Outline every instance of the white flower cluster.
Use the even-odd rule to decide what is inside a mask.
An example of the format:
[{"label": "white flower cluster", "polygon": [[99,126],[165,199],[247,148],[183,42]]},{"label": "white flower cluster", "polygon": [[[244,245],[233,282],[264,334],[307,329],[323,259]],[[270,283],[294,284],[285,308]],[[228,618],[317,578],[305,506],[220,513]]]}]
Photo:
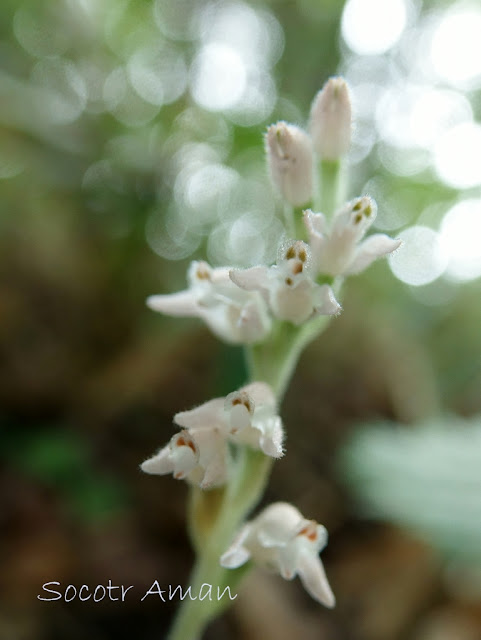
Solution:
[{"label": "white flower cluster", "polygon": [[399,247],[400,241],[383,234],[374,234],[363,240],[366,232],[375,220],[377,208],[371,197],[363,196],[349,202],[336,212],[330,225],[322,213],[304,212],[304,220],[309,238],[309,244],[302,241],[283,242],[279,249],[277,263],[270,267],[263,265],[246,269],[212,268],[205,262],[193,262],[189,271],[189,289],[175,294],[150,296],[147,301],[148,306],[167,315],[202,318],[217,336],[228,342],[249,344],[263,341],[269,333],[275,319],[299,325],[318,315],[336,315],[342,309],[328,284],[318,284],[318,279],[324,276],[346,276],[360,273],[376,259],[387,255]]},{"label": "white flower cluster", "polygon": [[229,442],[248,446],[260,450],[268,456],[279,459],[283,454],[282,446],[284,435],[281,419],[277,414],[275,397],[269,385],[256,381],[223,398],[216,398],[192,410],[181,412],[174,416],[174,422],[184,429],[171,438],[170,442],[154,456],[143,463],[140,468],[146,473],[162,475],[172,473],[176,479],[184,479],[205,489],[222,485],[228,480],[229,464]]},{"label": "white flower cluster", "polygon": [[[272,266],[263,265],[241,270],[228,267],[212,268],[205,262],[193,261],[188,274],[189,288],[176,294],[150,296],[146,302],[150,308],[168,315],[201,318],[218,337],[227,342],[241,344],[261,343],[270,333],[274,321],[279,320],[299,325],[319,315],[336,315],[342,309],[329,285],[320,283],[327,277],[346,276],[360,273],[376,259],[394,251],[401,243],[383,234],[374,234],[363,240],[365,233],[375,220],[377,207],[372,199],[364,195],[349,202],[336,212],[330,224],[322,213],[303,212],[308,241],[283,241],[279,247],[277,263]],[[317,95],[312,104],[308,134],[295,125],[279,122],[269,127],[266,136],[266,150],[272,181],[287,202],[295,207],[312,201],[314,153],[329,161],[335,161],[348,151],[351,133],[351,109],[348,88],[343,78],[331,78]]]}]

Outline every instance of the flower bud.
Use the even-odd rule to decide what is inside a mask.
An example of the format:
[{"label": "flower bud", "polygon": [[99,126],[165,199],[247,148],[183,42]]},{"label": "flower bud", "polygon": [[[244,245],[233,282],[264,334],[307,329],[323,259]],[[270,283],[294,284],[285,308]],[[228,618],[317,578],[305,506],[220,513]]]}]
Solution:
[{"label": "flower bud", "polygon": [[335,161],[348,152],[351,139],[351,104],[348,87],[344,79],[340,77],[332,77],[327,81],[322,90],[318,92],[312,103],[310,115],[309,129],[314,149],[323,159]]},{"label": "flower bud", "polygon": [[288,203],[295,207],[304,205],[312,199],[313,180],[312,176],[313,168],[313,158],[311,141],[308,135],[297,126],[282,121],[268,127],[266,138],[266,151],[272,182]]}]

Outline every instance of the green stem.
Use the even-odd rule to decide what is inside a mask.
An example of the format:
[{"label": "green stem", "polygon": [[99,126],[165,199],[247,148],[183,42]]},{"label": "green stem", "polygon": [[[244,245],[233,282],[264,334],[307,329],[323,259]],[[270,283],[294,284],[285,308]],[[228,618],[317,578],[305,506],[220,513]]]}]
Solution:
[{"label": "green stem", "polygon": [[307,241],[307,231],[304,223],[303,214],[306,209],[310,208],[310,203],[304,207],[298,207],[294,209],[295,238],[296,240],[300,240]]},{"label": "green stem", "polygon": [[284,218],[285,226],[288,236],[292,238],[296,236],[296,225],[294,211],[293,207],[289,203],[284,203]]},{"label": "green stem", "polygon": [[[261,452],[246,447],[240,451],[240,458],[237,462],[233,476],[225,491],[217,520],[208,536],[201,536],[202,543],[198,548],[197,562],[189,583],[192,595],[196,600],[186,598],[182,604],[168,638],[170,640],[198,640],[205,626],[225,608],[229,605],[236,596],[235,588],[249,567],[232,570],[223,568],[219,562],[220,555],[227,549],[241,523],[261,497],[269,476],[273,460]],[[195,513],[199,516],[200,522],[204,521],[206,515],[202,513],[202,500],[205,496],[205,505],[207,513],[211,511],[211,490],[199,494],[195,486],[192,491],[195,496],[193,500]],[[211,596],[199,601],[198,595],[205,596],[209,593],[209,587],[212,587]],[[199,541],[199,531],[202,527],[196,526],[196,540]],[[224,593],[225,587],[229,587],[229,591]],[[224,592],[220,600],[216,598]]]},{"label": "green stem", "polygon": [[299,358],[306,345],[320,333],[329,321],[329,316],[321,316],[298,328],[288,322],[280,322],[274,330],[268,340],[259,345],[254,345],[247,353],[248,366],[251,379],[258,381],[268,381],[279,401],[283,398],[287,386],[293,374]]},{"label": "green stem", "polygon": [[343,201],[345,192],[345,177],[341,160],[334,161],[320,160],[320,195],[319,208],[326,216],[331,217]]}]

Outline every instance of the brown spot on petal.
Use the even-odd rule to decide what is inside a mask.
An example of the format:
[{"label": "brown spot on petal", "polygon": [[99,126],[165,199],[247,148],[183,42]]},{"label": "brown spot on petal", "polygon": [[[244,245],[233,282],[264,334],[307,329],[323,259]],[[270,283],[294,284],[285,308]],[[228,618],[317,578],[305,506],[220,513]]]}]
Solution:
[{"label": "brown spot on petal", "polygon": [[198,279],[203,280],[210,280],[210,275],[209,271],[204,267],[206,266],[198,266],[196,271],[196,275]]},{"label": "brown spot on petal", "polygon": [[285,258],[288,260],[292,259],[296,257],[296,253],[294,248],[292,245],[286,252]]},{"label": "brown spot on petal", "polygon": [[308,538],[312,542],[316,541],[317,537],[316,525],[313,521],[311,523],[302,528],[301,531],[299,531],[298,535],[302,535]]},{"label": "brown spot on petal", "polygon": [[355,211],[360,211],[362,207],[362,201],[360,200],[359,199],[353,207],[352,210]]},{"label": "brown spot on petal", "polygon": [[234,406],[242,405],[246,407],[247,411],[252,415],[253,409],[253,405],[252,407],[250,396],[245,392],[237,392],[234,396],[230,401],[231,405]]},{"label": "brown spot on petal", "polygon": [[176,446],[186,446],[190,448],[193,452],[195,454],[197,450],[195,444],[192,439],[184,437],[183,435],[180,435],[175,442]]},{"label": "brown spot on petal", "polygon": [[301,249],[299,252],[298,256],[300,261],[302,262],[306,262],[307,258],[307,254],[305,250],[306,249]]},{"label": "brown spot on petal", "polygon": [[285,284],[289,286],[291,286],[293,284],[293,280],[289,277],[285,279]]},{"label": "brown spot on petal", "polygon": [[363,215],[360,213],[359,213],[355,216],[354,220],[355,224],[359,224],[362,220],[363,219]]},{"label": "brown spot on petal", "polygon": [[303,269],[303,264],[300,262],[295,262],[297,263],[293,266],[292,271],[293,275],[298,275],[296,274],[302,273]]}]

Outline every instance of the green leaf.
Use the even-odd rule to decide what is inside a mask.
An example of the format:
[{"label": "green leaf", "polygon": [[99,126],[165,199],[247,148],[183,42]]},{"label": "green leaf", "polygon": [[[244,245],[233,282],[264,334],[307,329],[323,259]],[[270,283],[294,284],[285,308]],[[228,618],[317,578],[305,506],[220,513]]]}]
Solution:
[{"label": "green leaf", "polygon": [[409,427],[388,423],[360,428],[342,450],[337,464],[342,477],[359,500],[366,514],[393,522],[414,532],[442,552],[481,564],[481,417],[465,420],[453,417]]}]

